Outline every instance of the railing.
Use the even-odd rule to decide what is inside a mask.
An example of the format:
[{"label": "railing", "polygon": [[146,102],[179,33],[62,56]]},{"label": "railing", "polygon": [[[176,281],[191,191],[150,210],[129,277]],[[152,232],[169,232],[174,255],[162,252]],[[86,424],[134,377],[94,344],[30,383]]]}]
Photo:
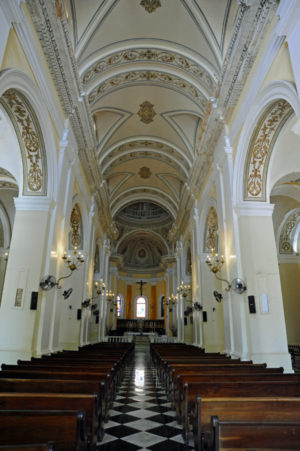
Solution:
[{"label": "railing", "polygon": [[103,341],[111,343],[130,343],[133,341],[133,337],[131,336],[108,336],[104,337]]}]

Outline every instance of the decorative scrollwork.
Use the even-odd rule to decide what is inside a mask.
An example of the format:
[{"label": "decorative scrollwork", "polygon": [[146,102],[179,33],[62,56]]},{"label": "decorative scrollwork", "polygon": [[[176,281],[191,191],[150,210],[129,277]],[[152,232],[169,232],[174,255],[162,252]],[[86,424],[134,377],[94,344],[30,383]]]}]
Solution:
[{"label": "decorative scrollwork", "polygon": [[88,84],[100,74],[117,66],[123,65],[134,62],[144,62],[149,61],[157,63],[162,63],[182,69],[188,72],[193,76],[195,76],[210,94],[212,94],[216,88],[216,82],[207,70],[189,58],[173,52],[152,48],[135,48],[117,52],[111,55],[101,59],[95,63],[84,72],[82,76],[82,82],[85,87]]},{"label": "decorative scrollwork", "polygon": [[211,249],[217,250],[218,246],[218,218],[217,213],[214,207],[211,207],[208,212],[206,226],[205,242],[204,251],[211,251]]},{"label": "decorative scrollwork", "polygon": [[295,235],[296,229],[300,221],[300,210],[296,210],[298,211],[295,211],[290,215],[288,217],[282,228],[279,241],[279,253],[282,254],[292,254],[294,253],[293,246],[293,240]]},{"label": "decorative scrollwork", "polygon": [[44,166],[45,162],[43,156],[43,149],[44,149],[42,137],[39,131],[38,123],[36,118],[22,94],[15,90],[9,89],[2,96],[2,101],[15,125],[15,127],[21,148],[24,154],[23,162],[24,164],[24,173],[27,169],[27,176],[24,182],[24,194],[45,194],[45,170]]},{"label": "decorative scrollwork", "polygon": [[88,99],[90,105],[94,103],[102,97],[106,93],[116,88],[136,82],[142,83],[142,82],[162,84],[166,84],[174,89],[181,91],[204,108],[206,108],[207,100],[200,90],[190,83],[187,82],[183,79],[164,72],[150,71],[130,71],[111,78],[105,81],[98,86],[89,94]]},{"label": "decorative scrollwork", "polygon": [[251,142],[249,147],[248,160],[246,168],[246,199],[249,200],[253,199],[255,200],[259,199],[264,200],[265,192],[265,183],[267,162],[269,161],[270,155],[273,149],[275,141],[283,125],[293,111],[289,103],[282,99],[272,105],[265,113],[259,125],[252,136]]},{"label": "decorative scrollwork", "polygon": [[72,230],[71,243],[73,247],[81,248],[81,216],[79,208],[77,204],[76,203],[72,210],[70,220]]},{"label": "decorative scrollwork", "polygon": [[160,0],[141,0],[140,5],[145,8],[145,9],[148,13],[152,13],[153,12],[159,7],[161,7],[161,3]]}]

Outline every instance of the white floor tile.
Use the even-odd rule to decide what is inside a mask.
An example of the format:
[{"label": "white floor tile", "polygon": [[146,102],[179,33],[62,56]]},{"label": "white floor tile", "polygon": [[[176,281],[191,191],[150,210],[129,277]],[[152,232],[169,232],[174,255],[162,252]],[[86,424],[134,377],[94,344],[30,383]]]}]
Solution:
[{"label": "white floor tile", "polygon": [[141,443],[145,446],[147,447],[163,441],[162,437],[146,432],[141,432],[128,436],[122,439],[139,447]]}]

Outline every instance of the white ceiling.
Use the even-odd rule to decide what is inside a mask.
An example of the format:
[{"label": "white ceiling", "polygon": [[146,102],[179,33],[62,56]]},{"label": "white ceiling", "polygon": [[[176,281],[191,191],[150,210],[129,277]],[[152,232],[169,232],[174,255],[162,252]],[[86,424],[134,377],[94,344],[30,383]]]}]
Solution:
[{"label": "white ceiling", "polygon": [[[226,50],[230,40],[237,12],[239,7],[236,1],[225,0],[136,0],[64,0],[64,8],[79,74],[83,94],[87,100],[96,137],[97,144],[95,151],[100,170],[107,189],[109,205],[112,217],[118,227],[117,214],[128,204],[147,201],[159,205],[167,211],[171,220],[175,223],[184,189],[188,184],[194,164],[199,131],[208,101],[215,95]],[[143,114],[138,112],[150,103],[150,121],[142,122]],[[123,238],[119,228],[119,241],[116,245],[116,250]],[[152,12],[147,12],[146,5],[153,6]]]}]

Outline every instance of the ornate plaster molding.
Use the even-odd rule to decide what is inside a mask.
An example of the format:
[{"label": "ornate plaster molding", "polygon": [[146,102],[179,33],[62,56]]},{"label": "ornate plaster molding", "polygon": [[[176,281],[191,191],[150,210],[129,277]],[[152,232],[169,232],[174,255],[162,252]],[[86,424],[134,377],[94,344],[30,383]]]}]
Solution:
[{"label": "ornate plaster molding", "polygon": [[266,184],[268,165],[273,148],[279,133],[284,124],[293,112],[291,105],[285,100],[281,99],[275,102],[266,110],[261,119],[252,136],[248,151],[247,161],[245,166],[244,187],[244,200],[256,200],[266,201]]},{"label": "ornate plaster molding", "polygon": [[211,207],[208,212],[207,216],[206,225],[204,247],[204,252],[211,251],[212,247],[217,253],[218,249],[218,218],[217,213],[214,207]]},{"label": "ornate plaster molding", "polygon": [[279,241],[279,253],[282,254],[290,254],[290,255],[295,253],[293,246],[294,238],[295,238],[295,234],[300,223],[300,209],[296,209],[298,210],[292,212],[287,216],[281,229]]},{"label": "ornate plaster molding", "polygon": [[34,112],[25,98],[19,91],[13,89],[9,89],[2,95],[1,102],[13,123],[18,139],[22,156],[23,166],[23,195],[40,195],[42,196],[47,194],[47,167],[44,143],[42,135],[38,121]]},{"label": "ornate plaster molding", "polygon": [[154,110],[154,105],[150,103],[152,102],[146,101],[144,101],[141,105],[140,103],[140,108],[137,114],[140,118],[140,121],[144,123],[144,124],[148,124],[152,122],[153,122],[156,113]]},{"label": "ornate plaster molding", "polygon": [[79,207],[76,203],[72,210],[70,218],[71,232],[71,243],[74,248],[75,246],[80,249],[82,248],[82,242],[81,238],[82,234],[82,226],[81,215]]},{"label": "ornate plaster molding", "polygon": [[128,85],[140,83],[155,84],[164,86],[165,85],[171,89],[178,91],[195,102],[204,110],[207,103],[207,99],[200,90],[193,85],[182,78],[165,72],[145,70],[139,70],[135,71],[128,71],[109,78],[102,82],[91,91],[88,97],[89,104],[92,105],[99,100],[105,95],[113,90],[126,87]]},{"label": "ornate plaster molding", "polygon": [[152,47],[150,48],[138,48],[128,49],[113,53],[105,57],[100,59],[85,70],[81,76],[82,83],[85,88],[98,76],[108,70],[128,64],[146,62],[166,64],[180,70],[184,70],[192,76],[196,78],[211,95],[213,94],[217,86],[216,81],[205,68],[184,55],[168,50],[163,50]]},{"label": "ornate plaster molding", "polygon": [[148,13],[152,13],[153,12],[159,7],[161,7],[161,3],[160,0],[141,0],[140,3],[140,4]]}]

